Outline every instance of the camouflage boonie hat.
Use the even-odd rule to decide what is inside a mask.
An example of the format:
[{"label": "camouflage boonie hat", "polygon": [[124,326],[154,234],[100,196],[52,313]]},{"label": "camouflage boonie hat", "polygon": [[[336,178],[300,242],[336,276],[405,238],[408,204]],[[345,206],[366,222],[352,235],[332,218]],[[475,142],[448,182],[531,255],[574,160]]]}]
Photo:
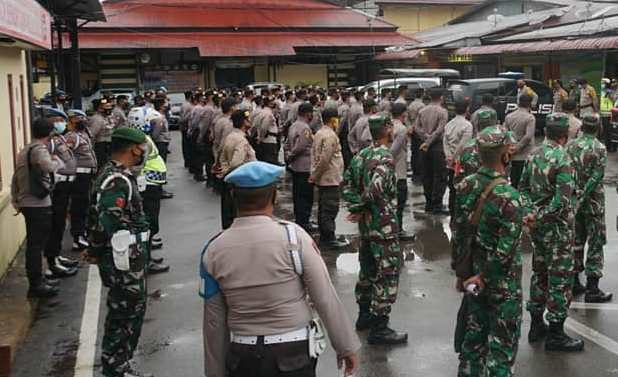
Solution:
[{"label": "camouflage boonie hat", "polygon": [[567,114],[563,113],[553,113],[546,116],[546,126],[549,128],[560,131],[561,130],[568,130],[569,126],[569,119]]},{"label": "camouflage boonie hat", "polygon": [[582,124],[588,126],[599,127],[601,123],[600,118],[597,114],[586,114],[582,119]]},{"label": "camouflage boonie hat", "polygon": [[497,123],[497,114],[495,110],[484,109],[479,111],[477,114],[479,127],[481,130],[487,127],[495,126]]},{"label": "camouflage boonie hat", "polygon": [[507,145],[516,144],[516,142],[511,131],[506,130],[503,126],[494,126],[492,127],[488,127],[483,130],[478,134],[477,139],[477,143],[480,149],[490,149],[500,147]]}]

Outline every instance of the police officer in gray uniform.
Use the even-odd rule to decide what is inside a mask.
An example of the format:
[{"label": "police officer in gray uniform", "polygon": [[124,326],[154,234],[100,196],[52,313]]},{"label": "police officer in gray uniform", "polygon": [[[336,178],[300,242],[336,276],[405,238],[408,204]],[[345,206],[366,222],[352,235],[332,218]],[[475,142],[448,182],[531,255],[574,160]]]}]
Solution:
[{"label": "police officer in gray uniform", "polygon": [[[231,227],[211,240],[203,250],[200,271],[202,282],[200,293],[205,300],[203,327],[206,376],[211,377],[277,377],[281,376],[312,377],[316,375],[317,357],[325,347],[322,321],[331,340],[340,367],[345,367],[344,376],[351,376],[357,367],[360,343],[345,309],[337,295],[319,251],[309,235],[300,226],[273,218],[273,210],[276,197],[276,184],[285,168],[255,160],[241,166],[225,177],[225,181],[233,186],[233,193],[238,212],[238,216]],[[321,321],[312,313],[309,299]],[[247,259],[247,255],[260,256]]]}]

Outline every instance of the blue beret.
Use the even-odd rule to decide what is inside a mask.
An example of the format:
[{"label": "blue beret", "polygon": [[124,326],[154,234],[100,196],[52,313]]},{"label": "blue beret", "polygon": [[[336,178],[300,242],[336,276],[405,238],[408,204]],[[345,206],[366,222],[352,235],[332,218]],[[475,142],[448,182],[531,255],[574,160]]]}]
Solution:
[{"label": "blue beret", "polygon": [[276,182],[285,171],[284,167],[259,161],[253,161],[242,165],[231,172],[224,179],[225,182],[239,188],[259,188],[268,186]]},{"label": "blue beret", "polygon": [[77,109],[71,109],[67,111],[68,116],[70,117],[74,117],[78,116],[87,117],[87,114],[81,110]]},{"label": "blue beret", "polygon": [[68,118],[67,114],[63,111],[50,107],[44,107],[44,115],[46,118],[57,117],[63,117],[64,119],[68,119]]}]

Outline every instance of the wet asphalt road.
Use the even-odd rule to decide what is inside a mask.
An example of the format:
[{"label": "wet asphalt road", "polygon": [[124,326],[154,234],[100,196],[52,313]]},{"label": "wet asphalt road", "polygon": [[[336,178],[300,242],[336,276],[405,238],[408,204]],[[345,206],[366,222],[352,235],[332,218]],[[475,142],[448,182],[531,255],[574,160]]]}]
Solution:
[{"label": "wet asphalt road", "polygon": [[[202,304],[197,294],[199,254],[204,243],[220,229],[219,198],[201,184],[195,183],[182,167],[179,145],[170,156],[168,190],[176,194],[175,199],[163,201],[161,217],[161,232],[165,245],[163,253],[172,268],[169,273],[150,277],[149,282],[150,300],[139,351],[135,359],[142,370],[153,372],[158,377],[203,377],[201,322],[202,318]],[[361,367],[356,377],[455,376],[458,362],[452,343],[455,319],[461,296],[453,289],[454,279],[449,266],[449,243],[450,231],[447,217],[426,216],[419,211],[424,207],[421,187],[410,185],[410,209],[405,215],[405,227],[419,236],[417,242],[404,244],[407,260],[401,276],[399,297],[392,314],[392,327],[409,332],[408,346],[380,347],[364,345],[360,352]],[[12,377],[72,377],[78,345],[87,277],[87,267],[83,265],[80,274],[63,282],[63,295],[52,303],[43,305],[29,337],[17,354]],[[525,312],[516,376],[561,376],[565,377],[596,376],[618,376],[618,325],[617,306],[607,305],[600,309],[571,309],[572,319],[606,336],[597,344],[587,339],[585,352],[569,355],[546,353],[541,344],[529,345],[526,339],[529,323],[529,316]],[[357,256],[352,248],[342,253],[322,251],[333,281],[353,320],[357,316],[353,292],[358,270]],[[602,287],[618,292],[618,276],[612,272],[618,268],[616,220],[618,202],[615,188],[607,187],[608,245],[606,249],[606,278],[602,279]],[[334,353],[330,347],[317,366],[319,376],[338,376]],[[279,197],[279,214],[285,218],[291,218],[290,181],[286,179]],[[353,241],[357,234],[356,225],[344,221],[345,211],[340,212],[337,233],[348,235]],[[530,254],[526,253],[524,284],[526,296],[530,273]],[[103,320],[105,314],[103,293],[99,323]],[[97,354],[94,376],[101,375]],[[98,348],[102,328],[99,324]],[[360,334],[362,340],[367,334]]]}]

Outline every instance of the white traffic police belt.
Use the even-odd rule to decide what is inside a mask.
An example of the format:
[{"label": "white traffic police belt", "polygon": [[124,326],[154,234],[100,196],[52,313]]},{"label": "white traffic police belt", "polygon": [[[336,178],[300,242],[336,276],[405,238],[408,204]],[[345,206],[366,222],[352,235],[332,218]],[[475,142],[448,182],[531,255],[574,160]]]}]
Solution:
[{"label": "white traffic police belt", "polygon": [[[272,344],[277,344],[308,340],[309,336],[309,329],[306,327],[286,333],[277,335],[273,335],[263,336],[263,344],[267,345]],[[260,337],[256,336],[245,336],[235,335],[231,334],[231,342],[234,343],[246,345],[256,345]]]},{"label": "white traffic police belt", "polygon": [[65,175],[57,173],[54,174],[54,179],[55,183],[66,182],[72,182],[76,179],[75,175]]},{"label": "white traffic police belt", "polygon": [[76,169],[76,173],[79,174],[90,174],[94,173],[94,168],[78,167]]}]

